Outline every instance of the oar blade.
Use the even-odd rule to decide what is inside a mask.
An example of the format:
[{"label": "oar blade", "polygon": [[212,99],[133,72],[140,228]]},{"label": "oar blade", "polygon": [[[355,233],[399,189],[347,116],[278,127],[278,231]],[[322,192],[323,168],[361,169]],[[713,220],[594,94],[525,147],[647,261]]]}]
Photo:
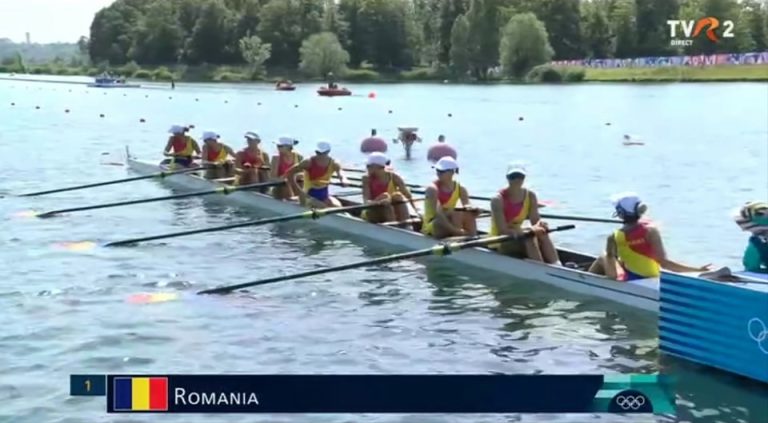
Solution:
[{"label": "oar blade", "polygon": [[125,301],[132,304],[153,304],[176,301],[180,299],[180,295],[177,293],[140,293],[138,294],[134,294],[130,296]]},{"label": "oar blade", "polygon": [[65,241],[53,244],[55,248],[67,251],[74,252],[86,252],[91,251],[98,247],[98,243],[91,241]]},{"label": "oar blade", "polygon": [[16,212],[11,215],[11,216],[15,218],[31,218],[38,217],[40,213],[36,211],[32,210],[25,210],[23,211]]}]

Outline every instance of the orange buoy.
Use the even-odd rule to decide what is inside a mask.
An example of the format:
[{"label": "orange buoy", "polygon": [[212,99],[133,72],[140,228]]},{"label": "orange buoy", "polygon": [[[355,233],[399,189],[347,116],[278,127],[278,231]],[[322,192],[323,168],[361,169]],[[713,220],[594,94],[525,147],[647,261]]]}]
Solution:
[{"label": "orange buoy", "polygon": [[449,145],[444,143],[436,143],[429,148],[427,153],[427,157],[429,161],[433,162],[437,162],[440,158],[448,156],[452,157],[453,159],[457,159],[457,153],[455,149]]},{"label": "orange buoy", "polygon": [[368,98],[372,99],[376,98],[376,94],[375,92],[371,92],[368,94]]},{"label": "orange buoy", "polygon": [[383,139],[375,136],[371,136],[362,140],[360,147],[360,151],[365,154],[369,154],[374,152],[378,152],[383,153],[387,152],[388,148],[387,142]]}]

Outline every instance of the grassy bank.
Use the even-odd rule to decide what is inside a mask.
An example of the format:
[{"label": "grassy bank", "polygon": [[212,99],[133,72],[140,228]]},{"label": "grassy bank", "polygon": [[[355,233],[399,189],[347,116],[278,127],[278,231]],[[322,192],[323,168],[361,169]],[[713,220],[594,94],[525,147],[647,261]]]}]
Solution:
[{"label": "grassy bank", "polygon": [[[758,65],[723,65],[704,67],[619,68],[611,69],[603,69],[572,67],[553,67],[548,65],[536,66],[524,80],[507,80],[493,78],[485,83],[550,83],[591,81],[596,82],[676,82],[689,81],[693,82],[742,81],[768,81],[768,63]],[[25,66],[22,70],[13,66],[0,66],[0,73],[95,76],[107,70],[114,74],[134,79],[158,81],[215,82],[239,82],[258,81],[273,82],[284,78],[297,82],[321,82],[322,78],[310,78],[295,69],[269,69],[266,75],[256,78],[252,76],[246,67],[205,65],[193,66],[180,65],[172,66],[142,67],[135,64],[130,64],[118,67],[72,67],[55,64]],[[441,82],[446,80],[458,82],[446,69],[424,68],[416,68],[405,71],[379,71],[372,69],[351,69],[344,75],[339,75],[340,81],[387,83],[410,82]],[[464,80],[470,83],[476,81]]]},{"label": "grassy bank", "polygon": [[703,67],[672,67],[650,68],[631,68],[599,69],[587,68],[584,81],[613,82],[713,82],[730,81],[734,82],[741,81],[768,81],[768,64],[758,64],[756,65],[722,65]]}]

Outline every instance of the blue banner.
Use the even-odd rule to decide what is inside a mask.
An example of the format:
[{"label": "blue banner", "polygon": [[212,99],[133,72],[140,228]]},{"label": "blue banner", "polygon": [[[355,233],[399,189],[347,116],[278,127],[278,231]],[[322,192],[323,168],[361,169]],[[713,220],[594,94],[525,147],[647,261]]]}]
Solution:
[{"label": "blue banner", "polygon": [[[657,375],[348,375],[108,375],[107,380],[107,411],[113,413],[137,412],[204,413],[607,413],[646,413],[667,414],[674,413],[673,396],[668,378]],[[134,381],[129,391],[125,380]]]},{"label": "blue banner", "polygon": [[604,59],[588,59],[555,61],[550,64],[556,66],[570,66],[596,68],[619,68],[642,67],[640,68],[675,66],[685,66],[698,67],[720,65],[741,65],[768,64],[768,52],[754,52],[750,53],[717,54],[709,55],[675,56],[667,57],[648,57],[628,58],[620,59],[616,58]]}]

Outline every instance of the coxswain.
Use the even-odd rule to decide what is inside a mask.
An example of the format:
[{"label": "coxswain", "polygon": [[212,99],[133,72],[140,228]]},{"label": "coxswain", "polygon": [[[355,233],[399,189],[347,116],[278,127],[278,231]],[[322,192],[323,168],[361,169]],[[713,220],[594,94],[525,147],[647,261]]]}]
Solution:
[{"label": "coxswain", "polygon": [[690,266],[673,261],[667,258],[659,229],[646,220],[641,220],[642,216],[647,212],[647,207],[635,193],[623,193],[614,197],[613,201],[615,209],[614,216],[619,218],[624,225],[606,238],[605,253],[594,262],[589,269],[590,273],[600,274],[619,281],[627,281],[660,277],[662,269],[678,272],[704,272],[710,269],[710,264],[699,267]]},{"label": "coxswain", "polygon": [[164,149],[164,155],[171,158],[167,163],[173,163],[180,166],[191,167],[194,163],[195,154],[200,155],[201,150],[198,144],[193,138],[185,133],[189,130],[185,126],[177,125],[173,125],[169,130],[170,136]]},{"label": "coxswain", "polygon": [[233,170],[232,161],[229,159],[237,154],[228,146],[219,141],[220,136],[216,132],[210,131],[203,132],[204,145],[202,149],[202,164],[207,167],[206,174],[206,179],[220,179],[232,176]]},{"label": "coxswain", "polygon": [[362,217],[369,222],[374,223],[392,222],[394,221],[403,222],[408,220],[410,214],[406,200],[416,209],[411,193],[400,175],[388,168],[390,161],[384,153],[374,152],[367,157],[366,165],[368,173],[361,177],[363,199],[365,203],[371,204],[375,203],[381,205],[364,211]]},{"label": "coxswain", "polygon": [[742,230],[749,232],[751,234],[745,251],[743,255],[742,263],[746,271],[758,273],[768,273],[768,203],[762,202],[747,202],[739,211],[735,218],[736,222]]},{"label": "coxswain", "polygon": [[[341,172],[341,166],[330,157],[331,146],[328,142],[322,141],[317,144],[314,155],[294,166],[287,172],[285,178],[290,186],[299,196],[301,205],[315,208],[334,207],[342,206],[339,200],[329,195],[329,188],[331,177],[335,174],[340,179],[342,187],[346,185],[346,179]],[[300,172],[304,172],[304,190],[300,189],[295,178]]]},{"label": "coxswain", "polygon": [[[281,136],[276,143],[277,147],[278,153],[271,158],[270,171],[270,178],[274,181],[281,180],[285,178],[288,171],[295,165],[301,162],[303,158],[300,154],[294,151],[294,146],[299,142],[291,137]],[[272,192],[274,198],[281,200],[287,200],[291,199],[296,195],[290,184],[281,185],[273,187]]]},{"label": "coxswain", "polygon": [[[471,207],[468,192],[465,187],[461,186],[454,178],[459,169],[457,162],[451,157],[447,156],[438,160],[434,167],[437,174],[437,179],[425,189],[425,200],[422,233],[438,239],[455,236],[473,236],[477,235],[476,222],[478,210]],[[463,206],[463,210],[454,210],[460,200]]]},{"label": "coxswain", "polygon": [[269,176],[269,172],[266,167],[269,160],[268,154],[260,149],[260,136],[254,132],[248,131],[244,136],[246,140],[247,146],[236,153],[235,158],[236,185],[245,185],[266,182]]},{"label": "coxswain", "polygon": [[[559,262],[558,253],[548,234],[548,225],[540,218],[537,194],[523,187],[527,173],[525,167],[519,164],[513,163],[508,166],[506,174],[507,187],[501,190],[491,201],[491,226],[489,236],[510,235],[522,235],[525,230],[529,230],[535,235],[530,237],[522,237],[517,240],[509,241],[493,246],[502,254],[554,264]],[[530,228],[522,228],[526,220],[530,223]]]}]

